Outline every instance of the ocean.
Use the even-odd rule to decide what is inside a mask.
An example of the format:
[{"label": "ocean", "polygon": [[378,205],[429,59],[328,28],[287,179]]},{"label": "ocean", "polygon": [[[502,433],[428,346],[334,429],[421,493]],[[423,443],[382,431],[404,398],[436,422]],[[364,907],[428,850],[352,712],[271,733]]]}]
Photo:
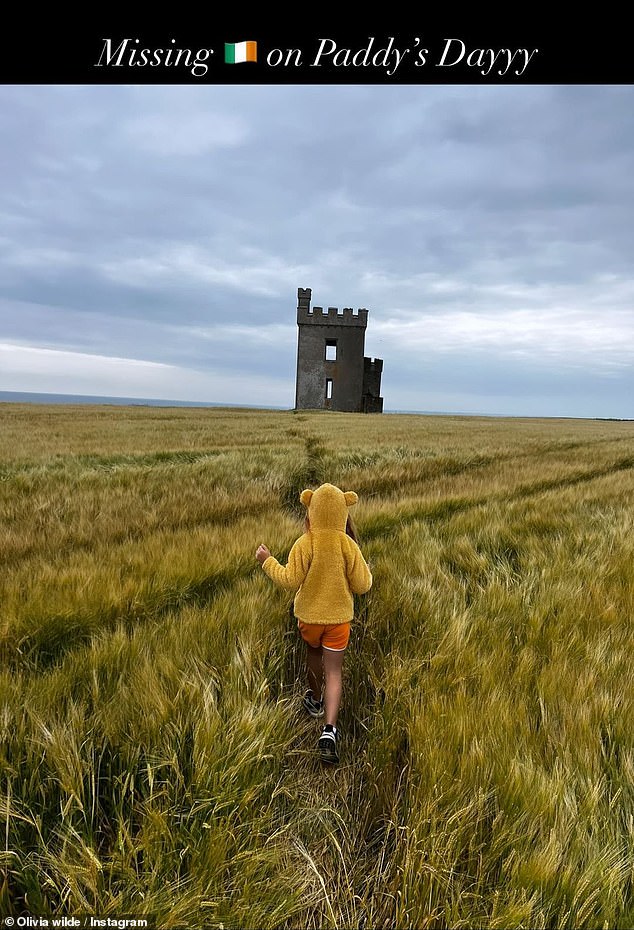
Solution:
[{"label": "ocean", "polygon": [[45,404],[62,404],[75,405],[79,404],[96,405],[173,407],[232,407],[246,409],[260,409],[281,410],[286,408],[270,406],[188,401],[158,399],[64,394],[25,392],[0,391],[0,403],[5,402]]},{"label": "ocean", "polygon": [[[0,403],[26,403],[43,404],[136,406],[169,407],[226,408],[272,410],[292,410],[292,408],[268,405],[223,403],[147,398],[139,398],[27,392],[0,391]],[[606,417],[571,417],[555,415],[551,417],[539,416],[531,417],[508,414],[497,414],[460,411],[449,411],[398,409],[384,409],[383,414],[401,414],[430,416],[487,418],[504,419],[580,419],[613,420],[631,422],[630,418]]]},{"label": "ocean", "polygon": [[[174,400],[166,399],[119,397],[88,395],[0,391],[0,403],[66,404],[71,405],[83,404],[88,405],[100,405],[170,407],[227,408],[273,410],[288,410],[292,408],[278,406],[251,404],[240,404]],[[384,413],[400,413],[430,415],[457,415],[433,411],[399,410],[384,410]]]}]

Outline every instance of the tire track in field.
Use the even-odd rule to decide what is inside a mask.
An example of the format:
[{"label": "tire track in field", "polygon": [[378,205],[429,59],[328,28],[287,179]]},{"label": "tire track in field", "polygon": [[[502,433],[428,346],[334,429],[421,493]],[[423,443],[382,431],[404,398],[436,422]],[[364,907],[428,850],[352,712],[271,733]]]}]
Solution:
[{"label": "tire track in field", "polygon": [[[398,489],[427,480],[454,476],[506,462],[532,460],[579,448],[592,449],[596,446],[613,443],[631,442],[631,437],[609,437],[589,442],[582,440],[572,440],[559,443],[551,443],[535,448],[505,453],[494,453],[478,455],[467,459],[435,458],[425,458],[421,463],[420,471],[410,475],[405,475],[399,478]],[[356,490],[370,498],[379,497],[383,494],[396,491],[394,476],[389,476],[382,481],[373,479],[357,482]],[[408,461],[414,461],[418,456],[412,455]],[[376,464],[380,466],[380,460]]]},{"label": "tire track in field", "polygon": [[[189,465],[216,459],[220,456],[252,451],[253,444],[245,442],[211,448],[195,450],[178,450],[137,453],[84,454],[68,453],[55,455],[41,461],[30,461],[14,463],[0,463],[0,481],[8,481],[14,478],[34,476],[41,477],[53,476],[61,472],[67,472],[74,477],[93,473],[115,473],[136,470],[145,471],[182,465]],[[264,447],[273,451],[279,450],[279,444],[272,441],[260,441],[260,448]]]},{"label": "tire track in field", "polygon": [[78,455],[70,454],[56,457],[48,461],[23,463],[14,465],[0,465],[0,481],[8,481],[14,478],[35,476],[45,478],[67,471],[74,477],[94,472],[99,473],[113,473],[132,470],[152,470],[156,468],[192,464],[209,459],[214,459],[228,451],[224,449],[214,449],[196,452],[182,451],[110,455],[106,456],[92,455]]},{"label": "tire track in field", "polygon": [[388,530],[422,519],[438,522],[451,518],[454,514],[492,503],[508,503],[593,481],[620,472],[634,469],[634,455],[630,455],[611,463],[607,466],[571,474],[558,478],[548,479],[519,486],[512,490],[474,498],[446,498],[430,504],[399,508],[396,516],[380,512],[375,516],[369,516],[362,528],[363,540],[369,540],[379,537]]},{"label": "tire track in field", "polygon": [[541,493],[559,489],[563,487],[570,487],[623,471],[634,469],[634,455],[628,455],[604,467],[576,473],[559,479],[548,479],[518,488],[511,496],[512,499],[519,499]]},{"label": "tire track in field", "polygon": [[[104,543],[110,548],[143,541],[167,532],[178,532],[209,528],[224,524],[229,521],[253,514],[256,510],[253,500],[244,499],[239,502],[232,502],[216,514],[209,514],[158,526],[129,526],[100,539],[96,543],[94,538],[79,540],[72,538],[72,529],[69,529],[67,539],[63,535],[53,541],[59,552],[63,552],[65,557],[83,552],[93,552],[97,554]],[[42,548],[41,538],[2,556],[2,567],[14,567],[27,558],[40,556],[46,561],[46,553]],[[264,509],[258,500],[257,515],[265,515],[275,510],[278,503],[274,494],[270,504]]]},{"label": "tire track in field", "polygon": [[86,647],[98,636],[113,631],[123,625],[130,634],[142,624],[159,621],[166,615],[189,606],[208,608],[220,596],[232,587],[236,581],[249,575],[254,570],[250,563],[240,568],[222,569],[185,586],[166,587],[160,594],[160,598],[149,599],[144,602],[137,601],[111,610],[109,616],[84,615],[80,613],[49,616],[43,619],[44,623],[34,630],[17,637],[10,637],[10,630],[0,641],[0,661],[9,668],[28,674],[42,674],[55,667],[67,656],[78,648]]}]

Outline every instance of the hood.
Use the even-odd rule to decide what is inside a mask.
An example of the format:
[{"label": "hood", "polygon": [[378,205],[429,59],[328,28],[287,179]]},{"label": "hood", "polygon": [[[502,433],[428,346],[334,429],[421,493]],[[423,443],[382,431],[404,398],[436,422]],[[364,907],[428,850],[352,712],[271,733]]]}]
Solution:
[{"label": "hood", "polygon": [[316,490],[304,490],[299,497],[301,501],[307,509],[311,530],[327,529],[345,532],[348,515],[348,508],[358,502],[358,495],[353,491],[344,492],[332,484],[325,483]]}]

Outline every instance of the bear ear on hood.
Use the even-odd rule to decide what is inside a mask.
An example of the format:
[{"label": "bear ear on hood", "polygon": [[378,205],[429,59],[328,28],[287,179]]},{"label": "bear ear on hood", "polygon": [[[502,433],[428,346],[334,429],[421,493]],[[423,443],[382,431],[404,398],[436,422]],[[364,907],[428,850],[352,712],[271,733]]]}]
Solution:
[{"label": "bear ear on hood", "polygon": [[348,506],[355,505],[358,501],[358,496],[356,492],[352,491],[346,491],[344,494],[345,501]]},{"label": "bear ear on hood", "polygon": [[314,492],[310,489],[306,489],[301,492],[300,497],[300,502],[307,508],[308,508]]}]

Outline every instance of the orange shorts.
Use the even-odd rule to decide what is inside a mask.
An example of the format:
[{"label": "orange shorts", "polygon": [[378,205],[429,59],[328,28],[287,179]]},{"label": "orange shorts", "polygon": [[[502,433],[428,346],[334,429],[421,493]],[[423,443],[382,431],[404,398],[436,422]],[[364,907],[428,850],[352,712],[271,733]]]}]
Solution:
[{"label": "orange shorts", "polygon": [[351,622],[347,622],[336,624],[308,624],[298,619],[298,627],[303,638],[307,644],[314,648],[322,647],[332,651],[341,651],[345,650],[349,641]]}]

